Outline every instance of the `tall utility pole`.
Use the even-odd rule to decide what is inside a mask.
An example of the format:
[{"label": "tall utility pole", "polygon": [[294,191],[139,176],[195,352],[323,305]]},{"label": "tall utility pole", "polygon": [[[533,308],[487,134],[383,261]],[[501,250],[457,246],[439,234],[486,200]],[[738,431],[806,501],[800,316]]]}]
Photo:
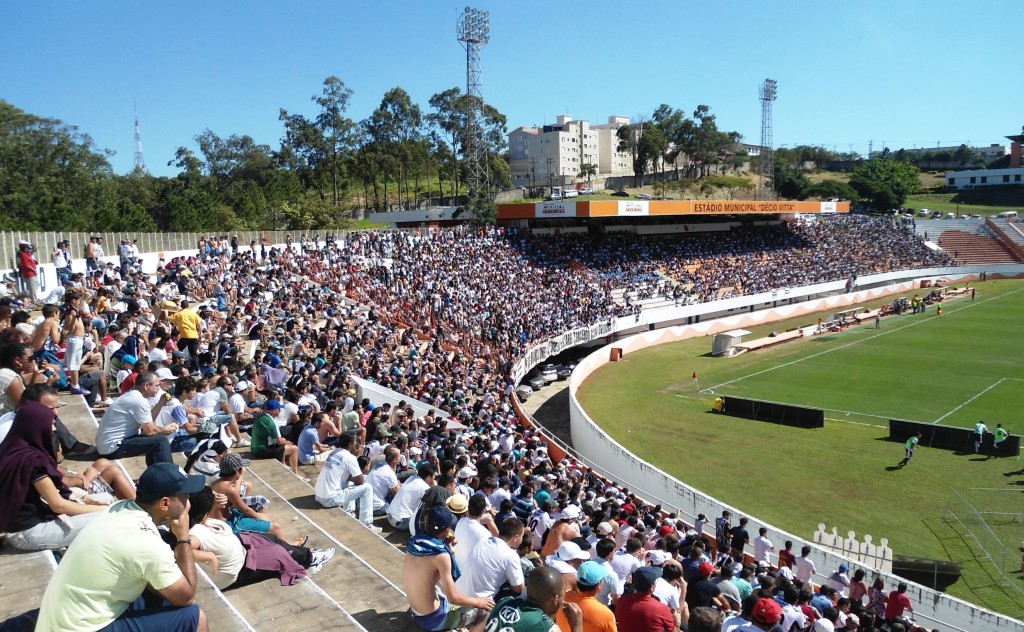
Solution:
[{"label": "tall utility pole", "polygon": [[139,174],[144,173],[145,171],[145,165],[143,156],[141,134],[138,114],[136,104],[135,108],[134,137],[134,171]]},{"label": "tall utility pole", "polygon": [[774,171],[773,133],[772,124],[772,106],[777,94],[777,82],[772,79],[766,79],[760,89],[760,98],[762,106],[761,148],[760,183],[758,194],[758,200],[775,200]]},{"label": "tall utility pole", "polygon": [[458,41],[463,44],[467,55],[467,94],[468,98],[464,147],[465,163],[467,170],[467,183],[470,193],[481,192],[490,200],[487,151],[484,144],[480,127],[483,106],[480,55],[481,48],[489,43],[489,12],[466,7],[458,20],[457,27]]}]

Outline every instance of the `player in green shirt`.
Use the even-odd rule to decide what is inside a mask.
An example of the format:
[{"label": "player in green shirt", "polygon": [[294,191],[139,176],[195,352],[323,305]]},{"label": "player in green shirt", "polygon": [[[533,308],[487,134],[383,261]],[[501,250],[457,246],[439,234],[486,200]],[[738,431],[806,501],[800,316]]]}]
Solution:
[{"label": "player in green shirt", "polygon": [[905,445],[906,455],[904,459],[900,462],[898,467],[903,467],[908,464],[912,457],[922,435],[919,431],[907,440]]},{"label": "player in green shirt", "polygon": [[994,431],[994,448],[998,454],[1002,442],[1005,441],[1008,436],[1008,434],[1006,430],[1002,428],[1001,424],[997,423],[997,427]]}]

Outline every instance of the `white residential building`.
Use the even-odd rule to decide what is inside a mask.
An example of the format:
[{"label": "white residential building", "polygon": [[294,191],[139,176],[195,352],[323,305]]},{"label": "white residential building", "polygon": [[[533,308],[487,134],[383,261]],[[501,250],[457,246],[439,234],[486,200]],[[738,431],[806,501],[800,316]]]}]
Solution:
[{"label": "white residential building", "polygon": [[629,117],[610,116],[608,123],[592,127],[587,120],[574,120],[569,115],[559,115],[553,125],[518,127],[508,134],[511,178],[514,186],[558,186],[571,184],[579,180],[582,164],[594,164],[598,168],[594,178],[599,179],[613,175],[630,175],[632,171],[628,154],[617,151],[618,142],[615,130],[630,123]]}]

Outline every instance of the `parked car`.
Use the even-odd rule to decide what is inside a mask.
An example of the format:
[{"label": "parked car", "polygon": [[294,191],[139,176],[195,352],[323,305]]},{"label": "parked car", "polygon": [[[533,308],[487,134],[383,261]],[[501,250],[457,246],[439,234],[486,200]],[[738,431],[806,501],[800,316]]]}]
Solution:
[{"label": "parked car", "polygon": [[518,386],[515,390],[516,395],[520,401],[525,401],[529,399],[533,392],[533,389],[528,385],[525,384]]},{"label": "parked car", "polygon": [[932,211],[927,208],[923,208],[918,211],[918,216],[923,217],[927,217]]},{"label": "parked car", "polygon": [[585,187],[578,190],[579,195],[592,195],[593,193],[593,189],[588,187]]},{"label": "parked car", "polygon": [[941,219],[943,214],[942,211],[937,210],[932,213],[931,219]]},{"label": "parked car", "polygon": [[527,384],[534,390],[539,390],[544,387],[547,383],[544,378],[538,375],[527,380]]},{"label": "parked car", "polygon": [[550,383],[554,381],[558,378],[556,365],[550,364],[544,364],[540,369],[539,375],[544,379],[546,383]]},{"label": "parked car", "polygon": [[563,198],[573,198],[578,197],[579,193],[576,189],[566,189],[563,194]]},{"label": "parked car", "polygon": [[616,191],[610,195],[618,197],[629,197],[629,194],[625,191]]},{"label": "parked car", "polygon": [[945,214],[945,219],[949,220],[950,219],[955,219],[956,215],[954,213],[950,212]]},{"label": "parked car", "polygon": [[651,200],[652,198],[653,197],[649,194],[641,193],[640,194],[636,194],[636,199],[645,200]]},{"label": "parked car", "polygon": [[559,380],[564,380],[571,376],[572,373],[576,366],[575,362],[563,365],[556,365],[556,369],[557,375]]}]

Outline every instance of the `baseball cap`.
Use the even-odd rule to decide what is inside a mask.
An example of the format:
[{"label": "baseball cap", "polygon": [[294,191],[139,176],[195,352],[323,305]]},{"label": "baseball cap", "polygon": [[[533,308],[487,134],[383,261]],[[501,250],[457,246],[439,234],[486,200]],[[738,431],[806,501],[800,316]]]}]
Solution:
[{"label": "baseball cap", "polygon": [[465,479],[472,478],[476,473],[473,467],[465,466],[459,470],[457,478],[461,479]]},{"label": "baseball cap", "polygon": [[608,575],[608,568],[604,565],[594,561],[586,561],[577,569],[578,585],[586,587],[594,587]]},{"label": "baseball cap", "polygon": [[641,592],[645,592],[651,589],[658,578],[662,577],[662,570],[660,567],[648,566],[643,566],[632,573],[632,582],[635,588]]},{"label": "baseball cap", "polygon": [[161,381],[173,381],[179,379],[169,369],[164,367],[157,370],[155,373]]},{"label": "baseball cap", "polygon": [[223,456],[220,465],[220,473],[221,477],[226,477],[231,476],[245,467],[248,467],[252,462],[243,458],[240,454],[234,453],[228,453]]},{"label": "baseball cap", "polygon": [[711,563],[707,562],[703,562],[698,568],[699,574],[705,577],[711,576],[714,572],[715,568]]},{"label": "baseball cap", "polygon": [[272,399],[267,401],[265,408],[267,410],[280,410],[284,408],[284,406],[278,399]]},{"label": "baseball cap", "polygon": [[438,537],[448,530],[454,527],[456,521],[455,517],[447,507],[442,505],[439,505],[432,508],[426,516],[424,532],[433,537]]},{"label": "baseball cap", "polygon": [[569,562],[573,560],[589,560],[590,556],[589,551],[583,551],[579,545],[570,540],[562,543],[558,548],[556,554],[559,559],[565,562]]},{"label": "baseball cap", "polygon": [[846,572],[850,569],[849,568],[847,564],[841,564],[837,569],[841,572]]},{"label": "baseball cap", "polygon": [[659,529],[659,534],[664,537],[675,532],[675,528],[670,525],[662,525]]},{"label": "baseball cap", "polygon": [[847,621],[859,626],[860,621],[859,617],[855,614],[852,613],[847,615]]},{"label": "baseball cap", "polygon": [[573,520],[579,519],[581,515],[581,511],[579,507],[571,504],[564,507],[561,513],[561,517],[564,519]]},{"label": "baseball cap", "polygon": [[235,385],[234,390],[235,392],[239,393],[243,392],[249,388],[250,386],[249,382],[245,381],[246,380],[241,380]]},{"label": "baseball cap", "polygon": [[773,599],[765,598],[760,598],[755,605],[751,615],[752,620],[756,622],[768,624],[778,624],[782,614],[781,606]]},{"label": "baseball cap", "polygon": [[614,530],[611,524],[607,522],[602,522],[598,524],[596,531],[599,535],[610,535]]},{"label": "baseball cap", "polygon": [[204,488],[206,479],[201,475],[190,476],[180,467],[172,463],[160,463],[149,466],[139,479],[136,488],[136,494],[137,500],[146,503],[154,502],[162,498],[182,493],[189,494],[196,493]]},{"label": "baseball cap", "polygon": [[177,359],[183,359],[186,357],[184,353],[184,352],[179,351],[175,351],[173,352],[172,353],[172,358]]},{"label": "baseball cap", "polygon": [[134,355],[127,354],[122,357],[122,365],[126,366],[129,365],[134,365],[137,363],[137,359]]},{"label": "baseball cap", "polygon": [[655,549],[648,552],[648,558],[653,566],[663,566],[670,558],[667,552]]},{"label": "baseball cap", "polygon": [[447,499],[446,504],[447,507],[454,515],[459,516],[468,513],[468,500],[464,494],[456,493]]}]

